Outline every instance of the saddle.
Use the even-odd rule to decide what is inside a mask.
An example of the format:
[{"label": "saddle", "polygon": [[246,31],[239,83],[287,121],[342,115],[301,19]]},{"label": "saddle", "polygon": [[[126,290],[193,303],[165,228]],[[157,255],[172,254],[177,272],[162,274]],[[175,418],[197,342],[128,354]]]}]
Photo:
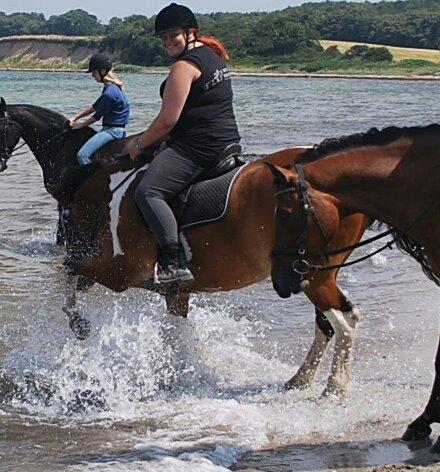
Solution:
[{"label": "saddle", "polygon": [[238,143],[232,143],[222,150],[219,156],[218,161],[215,165],[205,170],[198,178],[193,184],[205,180],[213,179],[227,173],[235,168],[241,166],[247,162],[242,158],[242,146]]},{"label": "saddle", "polygon": [[[231,188],[236,177],[245,163],[241,156],[241,147],[238,143],[227,146],[222,152],[216,164],[202,173],[195,182],[174,198],[170,205],[176,217],[180,234],[179,238],[183,241],[182,231],[188,228],[220,220],[226,213]],[[113,192],[124,192],[134,179],[141,177],[142,171],[147,170],[149,163],[136,169],[123,171],[126,176],[122,177],[122,181],[116,181],[109,189]],[[95,172],[97,164],[93,163],[76,169],[83,182],[85,177]],[[63,222],[64,232],[71,247],[75,246],[75,236],[67,231],[71,226],[67,220],[60,213],[60,218]],[[70,193],[73,194],[79,184],[72,184],[72,179],[67,181],[70,185]],[[120,201],[116,198],[116,214],[118,213]],[[91,248],[78,248],[79,252],[86,252]],[[189,254],[181,255],[189,260]],[[93,246],[92,239],[89,246]]]},{"label": "saddle", "polygon": [[[240,144],[234,143],[225,148],[219,156],[219,161],[212,167],[205,170],[189,187],[179,194],[170,202],[170,206],[174,213],[178,224],[179,250],[180,264],[185,265],[192,257],[192,252],[182,231],[193,227],[218,221],[225,216],[232,186],[238,174],[247,162],[241,157],[242,149]],[[158,245],[158,259],[161,259],[161,249]]]},{"label": "saddle", "polygon": [[216,221],[225,215],[229,194],[229,190],[234,180],[238,170],[247,162],[241,157],[242,149],[241,145],[237,143],[233,143],[225,148],[221,153],[218,160],[215,165],[207,169],[187,188],[175,197],[170,203],[170,205],[176,217],[180,230],[205,223]]}]

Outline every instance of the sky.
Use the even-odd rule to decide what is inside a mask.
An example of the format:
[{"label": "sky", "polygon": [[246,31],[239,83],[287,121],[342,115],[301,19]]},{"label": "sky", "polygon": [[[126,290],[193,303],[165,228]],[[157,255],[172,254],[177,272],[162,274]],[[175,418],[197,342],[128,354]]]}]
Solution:
[{"label": "sky", "polygon": [[[112,17],[124,18],[133,14],[140,14],[149,17],[155,14],[163,7],[169,4],[172,0],[61,0],[0,0],[0,11],[9,14],[15,12],[32,12],[43,13],[47,19],[50,15],[59,15],[73,9],[82,9],[98,17],[98,19],[105,23]],[[176,3],[183,3],[197,13],[204,13],[233,11],[240,12],[263,11],[271,11],[301,4],[305,0],[223,0],[219,2],[212,0],[176,0]]]}]

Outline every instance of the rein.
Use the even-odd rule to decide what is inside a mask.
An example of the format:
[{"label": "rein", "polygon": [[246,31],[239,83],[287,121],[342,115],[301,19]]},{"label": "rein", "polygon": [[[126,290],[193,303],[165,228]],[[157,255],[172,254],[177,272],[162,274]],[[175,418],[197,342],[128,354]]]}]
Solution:
[{"label": "rein", "polygon": [[321,225],[318,217],[310,201],[307,191],[307,185],[302,164],[296,164],[293,166],[297,173],[299,181],[298,187],[292,186],[276,192],[276,196],[287,193],[294,193],[298,194],[301,205],[300,224],[300,233],[297,245],[292,247],[275,246],[271,253],[272,256],[285,255],[292,255],[297,257],[292,264],[293,270],[303,278],[309,271],[322,271],[336,269],[350,266],[372,257],[387,248],[392,249],[392,245],[398,241],[402,234],[406,233],[410,229],[430,211],[434,208],[431,206],[418,217],[403,231],[392,229],[388,230],[368,239],[352,245],[319,254],[308,253],[307,256],[322,259],[327,259],[331,256],[348,252],[371,243],[391,234],[394,235],[393,239],[378,249],[366,255],[349,262],[331,265],[314,265],[305,260],[306,254],[306,245],[308,226],[308,212],[312,211],[315,219],[325,239],[325,234]]}]

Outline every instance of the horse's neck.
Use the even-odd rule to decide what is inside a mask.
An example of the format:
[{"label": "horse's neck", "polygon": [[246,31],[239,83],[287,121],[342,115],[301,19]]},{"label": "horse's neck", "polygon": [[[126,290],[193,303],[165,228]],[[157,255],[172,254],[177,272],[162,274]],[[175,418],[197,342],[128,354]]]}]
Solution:
[{"label": "horse's neck", "polygon": [[304,166],[306,178],[314,189],[335,197],[336,205],[344,211],[365,213],[394,227],[404,230],[440,197],[440,185],[438,177],[438,148],[440,144],[440,137],[426,136],[415,139],[403,138],[387,145],[354,149],[336,154]]},{"label": "horse's neck", "polygon": [[54,166],[53,161],[55,157],[57,145],[56,139],[50,140],[61,132],[63,125],[62,118],[54,115],[49,120],[49,111],[47,117],[42,117],[36,113],[35,109],[24,106],[11,106],[8,110],[9,116],[22,127],[23,133],[22,137],[36,158],[45,175],[52,172]]},{"label": "horse's neck", "polygon": [[[362,212],[394,226],[408,223],[402,220],[403,216],[396,213],[396,208],[402,205],[407,205],[411,197],[410,193],[412,188],[416,189],[418,184],[414,181],[414,176],[411,169],[414,164],[405,159],[413,142],[408,139],[403,139],[396,142],[383,146],[366,147],[346,150],[305,165],[304,167],[306,178],[314,189],[334,197],[341,208]],[[409,219],[413,217],[412,212],[407,212]],[[421,210],[414,207],[414,214]]]}]

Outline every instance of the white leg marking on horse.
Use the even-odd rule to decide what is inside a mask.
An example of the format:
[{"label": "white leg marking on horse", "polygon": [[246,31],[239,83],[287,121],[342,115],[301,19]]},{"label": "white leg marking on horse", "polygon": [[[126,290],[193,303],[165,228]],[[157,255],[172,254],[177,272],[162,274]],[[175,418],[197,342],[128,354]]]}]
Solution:
[{"label": "white leg marking on horse", "polygon": [[286,388],[292,388],[303,389],[308,387],[313,381],[320,363],[330,340],[327,337],[320,329],[316,323],[315,328],[315,336],[311,347],[303,363],[300,367],[297,372],[286,384]]},{"label": "white leg marking on horse", "polygon": [[335,333],[335,351],[332,364],[331,373],[325,390],[323,395],[330,395],[342,396],[346,391],[350,378],[350,360],[355,340],[357,325],[361,318],[361,313],[359,309],[355,308],[349,312],[343,312],[333,309],[327,310],[324,314],[332,325]]},{"label": "white leg marking on horse", "polygon": [[[109,205],[110,211],[110,229],[112,237],[113,249],[113,257],[124,254],[117,233],[117,229],[120,216],[120,204],[129,186],[135,178],[138,173],[148,168],[149,164],[146,164],[140,168],[131,176],[112,194],[112,198]],[[110,176],[110,191],[113,191],[133,170],[122,172],[118,172]]]}]

